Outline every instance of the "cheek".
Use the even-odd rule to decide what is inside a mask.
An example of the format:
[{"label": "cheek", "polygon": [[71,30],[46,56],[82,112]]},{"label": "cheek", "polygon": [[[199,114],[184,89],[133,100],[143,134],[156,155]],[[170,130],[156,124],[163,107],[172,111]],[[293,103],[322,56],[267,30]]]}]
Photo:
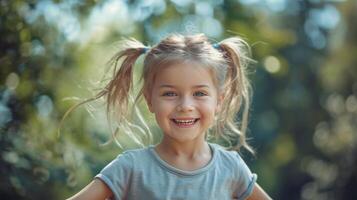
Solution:
[{"label": "cheek", "polygon": [[174,108],[174,104],[166,101],[155,101],[155,103],[153,105],[153,110],[156,116],[159,117],[168,117]]},{"label": "cheek", "polygon": [[208,102],[204,104],[203,105],[202,110],[204,110],[205,114],[210,116],[214,116],[216,112],[218,107],[217,106],[217,102],[213,101],[209,101],[211,102]]}]

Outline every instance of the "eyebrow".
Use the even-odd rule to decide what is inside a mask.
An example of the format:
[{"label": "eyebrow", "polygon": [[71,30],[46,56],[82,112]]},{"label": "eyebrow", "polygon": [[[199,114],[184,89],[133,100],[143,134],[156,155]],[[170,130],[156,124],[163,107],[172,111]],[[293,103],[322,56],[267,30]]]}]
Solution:
[{"label": "eyebrow", "polygon": [[[209,88],[209,86],[207,85],[201,84],[203,85],[196,85],[192,88]],[[170,88],[175,88],[175,86],[171,85],[163,84],[165,85],[161,85],[160,88],[167,88],[165,87]]]}]

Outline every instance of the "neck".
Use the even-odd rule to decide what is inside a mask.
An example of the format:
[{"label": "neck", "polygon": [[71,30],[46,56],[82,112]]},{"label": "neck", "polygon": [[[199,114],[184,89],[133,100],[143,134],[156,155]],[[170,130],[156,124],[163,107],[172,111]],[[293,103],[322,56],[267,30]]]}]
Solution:
[{"label": "neck", "polygon": [[211,154],[210,153],[210,149],[208,144],[204,139],[202,140],[195,140],[191,141],[179,142],[172,140],[169,138],[164,137],[160,143],[157,147],[161,152],[165,152],[165,154],[175,157],[180,157],[190,159],[194,159],[203,155]]}]

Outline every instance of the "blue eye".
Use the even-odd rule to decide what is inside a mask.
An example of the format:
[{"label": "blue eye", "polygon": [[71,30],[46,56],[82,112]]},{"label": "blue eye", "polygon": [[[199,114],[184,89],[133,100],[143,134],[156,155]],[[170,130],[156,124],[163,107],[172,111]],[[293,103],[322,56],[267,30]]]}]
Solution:
[{"label": "blue eye", "polygon": [[197,96],[207,96],[207,94],[203,92],[202,92],[198,91],[200,92],[195,92],[194,95]]},{"label": "blue eye", "polygon": [[165,94],[164,92],[162,96],[167,96],[171,97],[174,96],[178,96],[173,92],[165,92]]}]

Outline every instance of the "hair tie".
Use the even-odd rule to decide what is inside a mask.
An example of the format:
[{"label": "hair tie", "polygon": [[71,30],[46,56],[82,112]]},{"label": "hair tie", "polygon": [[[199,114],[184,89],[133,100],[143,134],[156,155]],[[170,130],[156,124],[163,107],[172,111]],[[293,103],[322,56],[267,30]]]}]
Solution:
[{"label": "hair tie", "polygon": [[142,47],[141,53],[145,54],[149,49],[148,47],[144,47],[143,49]]},{"label": "hair tie", "polygon": [[220,44],[218,43],[214,43],[212,46],[216,49],[220,50],[218,49],[220,49]]}]

